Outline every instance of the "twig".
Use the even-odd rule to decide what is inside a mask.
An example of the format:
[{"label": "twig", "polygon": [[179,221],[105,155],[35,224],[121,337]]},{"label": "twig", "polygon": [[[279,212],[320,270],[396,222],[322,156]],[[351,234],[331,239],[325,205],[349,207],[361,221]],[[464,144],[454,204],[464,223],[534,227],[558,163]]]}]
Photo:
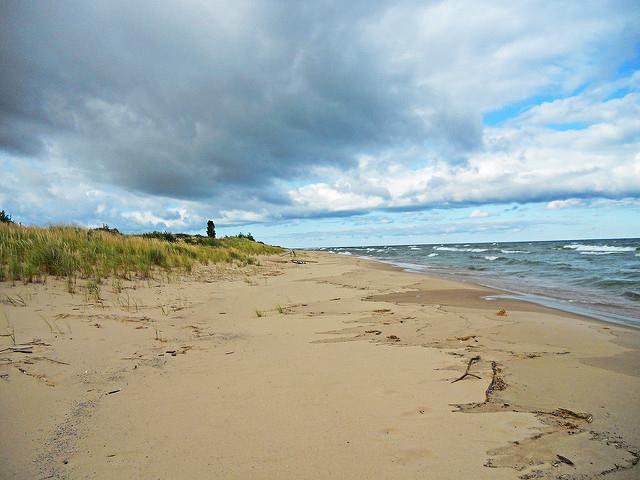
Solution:
[{"label": "twig", "polygon": [[451,383],[455,383],[459,381],[464,379],[465,377],[470,376],[474,377],[478,379],[482,378],[474,374],[471,374],[469,371],[473,363],[478,361],[480,360],[480,356],[475,356],[470,359],[468,363],[464,374],[458,378],[452,381]]},{"label": "twig", "polygon": [[62,365],[70,365],[69,363],[46,357],[42,356],[44,357],[38,357],[33,359],[41,359],[46,360],[50,362]]},{"label": "twig", "polygon": [[28,354],[33,353],[31,349],[20,347],[7,347],[0,350],[0,352],[10,351],[14,353],[26,353]]},{"label": "twig", "polygon": [[571,466],[572,466],[576,465],[569,459],[568,458],[558,454],[556,456],[561,462]]},{"label": "twig", "polygon": [[577,420],[582,420],[592,424],[593,420],[593,414],[586,412],[575,412],[571,410],[563,408],[558,408],[552,411],[540,411],[542,410],[533,411],[532,413],[552,416],[566,419],[569,418]]}]

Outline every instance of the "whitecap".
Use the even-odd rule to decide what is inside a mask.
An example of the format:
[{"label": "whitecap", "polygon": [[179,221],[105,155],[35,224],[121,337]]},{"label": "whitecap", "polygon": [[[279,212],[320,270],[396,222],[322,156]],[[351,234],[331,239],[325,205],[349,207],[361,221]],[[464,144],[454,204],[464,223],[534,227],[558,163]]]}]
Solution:
[{"label": "whitecap", "polygon": [[569,249],[580,252],[586,251],[593,252],[604,252],[619,253],[636,251],[636,248],[631,246],[622,246],[596,245],[572,244],[567,245],[563,245],[563,249]]},{"label": "whitecap", "polygon": [[498,257],[496,256],[485,256],[484,258],[487,260],[492,261],[498,259]]},{"label": "whitecap", "polygon": [[438,256],[438,253],[431,253],[427,256],[429,257],[433,257]]},{"label": "whitecap", "polygon": [[476,248],[463,248],[449,247],[441,246],[439,247],[433,247],[433,249],[441,251],[465,252],[470,252],[477,253],[484,252],[488,251],[488,249]]},{"label": "whitecap", "polygon": [[600,251],[580,251],[579,254],[584,255],[607,255],[619,253],[623,253],[622,252]]}]

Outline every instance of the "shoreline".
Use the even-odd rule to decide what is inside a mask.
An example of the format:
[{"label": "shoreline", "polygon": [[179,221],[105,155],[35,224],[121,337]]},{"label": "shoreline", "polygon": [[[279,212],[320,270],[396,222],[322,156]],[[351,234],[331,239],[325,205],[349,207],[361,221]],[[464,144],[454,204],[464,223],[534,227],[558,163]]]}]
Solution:
[{"label": "shoreline", "polygon": [[488,297],[511,299],[524,302],[531,303],[572,315],[638,330],[640,329],[640,320],[632,317],[594,308],[579,302],[574,304],[566,299],[549,297],[542,295],[511,290],[504,287],[480,283],[477,279],[468,279],[453,273],[426,271],[411,266],[420,267],[424,265],[390,261],[377,258],[351,254],[347,255],[319,250],[307,250],[319,253],[325,253],[352,257],[386,265],[399,269],[407,273],[413,273],[436,279],[447,280],[464,284],[478,286],[496,291],[496,295],[488,295]]},{"label": "shoreline", "polygon": [[354,257],[299,251],[295,265],[288,255],[262,257],[260,267],[208,266],[169,282],[162,279],[103,283],[98,297],[66,292],[62,280],[30,285],[0,283],[0,299],[23,299],[1,304],[7,324],[0,339],[0,402],[5,428],[0,444],[1,478],[293,478],[443,478],[515,479],[548,478],[636,478],[640,453],[640,414],[635,406],[640,396],[640,332],[513,299],[481,300],[488,288],[403,271],[399,268]]}]

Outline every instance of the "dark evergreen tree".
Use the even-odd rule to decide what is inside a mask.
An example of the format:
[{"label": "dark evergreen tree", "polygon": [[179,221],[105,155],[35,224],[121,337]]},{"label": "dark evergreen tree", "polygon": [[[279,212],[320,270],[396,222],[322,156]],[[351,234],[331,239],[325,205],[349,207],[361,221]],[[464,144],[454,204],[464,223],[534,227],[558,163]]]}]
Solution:
[{"label": "dark evergreen tree", "polygon": [[211,220],[210,219],[207,223],[207,236],[211,238],[215,238],[216,236],[215,229],[215,225],[213,221]]}]

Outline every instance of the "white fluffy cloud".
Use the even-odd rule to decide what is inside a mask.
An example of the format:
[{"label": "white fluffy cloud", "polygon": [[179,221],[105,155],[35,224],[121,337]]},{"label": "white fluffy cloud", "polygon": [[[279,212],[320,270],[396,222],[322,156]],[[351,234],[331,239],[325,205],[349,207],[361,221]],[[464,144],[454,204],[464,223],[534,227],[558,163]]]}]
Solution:
[{"label": "white fluffy cloud", "polygon": [[582,205],[581,201],[577,199],[568,199],[564,200],[555,200],[547,203],[545,208],[550,209],[561,209],[573,207]]},{"label": "white fluffy cloud", "polygon": [[[633,197],[640,195],[640,98],[634,90],[619,98],[605,99],[610,90],[600,88],[598,93],[589,89],[565,100],[543,103],[500,126],[485,128],[482,147],[468,157],[466,163],[452,164],[443,159],[438,159],[428,150],[387,152],[378,158],[361,162],[357,168],[344,172],[334,171],[335,182],[303,186],[291,192],[291,197],[300,207],[339,210],[382,208],[399,209],[494,202],[562,201],[566,198]],[[566,105],[579,105],[580,116],[565,116]],[[578,121],[586,123],[575,128],[557,129],[558,125]],[[407,158],[414,160],[413,164],[424,165],[413,169]],[[629,89],[634,85],[635,77],[626,82]],[[567,207],[580,200],[565,201]],[[353,194],[355,184],[361,193]],[[564,207],[562,202],[550,204]]]},{"label": "white fluffy cloud", "polygon": [[489,214],[488,212],[476,209],[477,210],[473,210],[469,215],[469,218],[484,218],[489,216]]}]

